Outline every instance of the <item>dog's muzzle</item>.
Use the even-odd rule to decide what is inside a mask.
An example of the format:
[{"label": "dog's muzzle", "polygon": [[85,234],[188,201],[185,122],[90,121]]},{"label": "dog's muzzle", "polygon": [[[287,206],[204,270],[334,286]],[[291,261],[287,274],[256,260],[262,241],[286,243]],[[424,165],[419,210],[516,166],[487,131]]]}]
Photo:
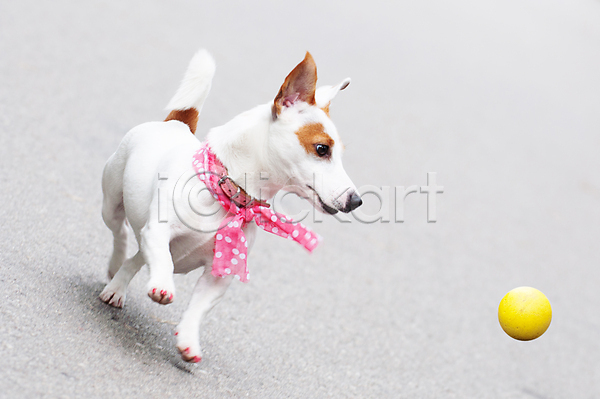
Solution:
[{"label": "dog's muzzle", "polygon": [[326,213],[331,214],[335,214],[339,211],[344,213],[348,213],[352,211],[362,205],[362,200],[360,196],[353,190],[348,196],[346,202],[343,207],[336,206],[335,208],[326,204],[323,200],[318,194],[315,189],[308,185],[307,187],[312,190],[320,206]]}]

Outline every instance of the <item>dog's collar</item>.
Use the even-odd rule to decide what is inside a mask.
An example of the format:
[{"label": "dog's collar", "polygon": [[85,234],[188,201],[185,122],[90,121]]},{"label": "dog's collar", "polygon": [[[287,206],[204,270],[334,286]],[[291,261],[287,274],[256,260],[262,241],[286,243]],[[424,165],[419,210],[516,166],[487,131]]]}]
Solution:
[{"label": "dog's collar", "polygon": [[311,252],[322,239],[301,223],[294,222],[285,216],[268,209],[268,204],[250,196],[228,176],[227,169],[205,141],[194,155],[193,160],[193,165],[199,179],[203,182],[214,197],[228,213],[227,217],[219,228],[215,236],[214,255],[211,273],[215,276],[224,277],[230,275],[238,276],[245,283],[249,277],[246,260],[248,243],[245,237],[243,229],[249,222],[254,221],[261,229],[284,238],[289,238],[299,243]]},{"label": "dog's collar", "polygon": [[[257,205],[263,207],[270,207],[270,205],[266,202],[251,196],[227,174],[225,174],[220,177],[217,183],[225,195],[236,205],[241,208],[252,207]],[[223,166],[226,173],[227,169]]]},{"label": "dog's collar", "polygon": [[[242,208],[258,206],[269,208],[271,204],[253,197],[249,194],[228,175],[228,170],[220,160],[216,156],[208,144],[203,142],[202,148],[196,154],[194,163],[198,173],[205,176],[210,174],[210,179],[204,183],[211,183],[220,189],[218,194],[223,194],[238,207]],[[214,196],[216,190],[209,187]],[[199,154],[205,154],[201,158]],[[216,176],[218,180],[213,179]],[[201,164],[202,168],[198,169]],[[205,178],[200,179],[205,181]]]}]

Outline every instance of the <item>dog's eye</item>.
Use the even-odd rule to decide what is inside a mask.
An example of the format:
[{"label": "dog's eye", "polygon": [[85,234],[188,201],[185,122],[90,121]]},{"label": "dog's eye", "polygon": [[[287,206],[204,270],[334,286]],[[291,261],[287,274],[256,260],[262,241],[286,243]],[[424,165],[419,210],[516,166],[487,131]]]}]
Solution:
[{"label": "dog's eye", "polygon": [[329,154],[329,146],[324,144],[317,144],[315,147],[316,153],[321,157],[323,157]]}]

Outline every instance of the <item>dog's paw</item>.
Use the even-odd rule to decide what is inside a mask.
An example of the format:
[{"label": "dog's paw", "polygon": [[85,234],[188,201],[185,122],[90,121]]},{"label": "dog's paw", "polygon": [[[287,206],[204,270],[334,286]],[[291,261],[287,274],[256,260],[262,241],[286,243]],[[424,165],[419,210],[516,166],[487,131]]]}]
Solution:
[{"label": "dog's paw", "polygon": [[113,289],[109,283],[104,289],[99,296],[102,301],[114,307],[121,308],[124,306],[126,295],[125,291],[117,290]]},{"label": "dog's paw", "polygon": [[199,363],[202,359],[202,355],[200,347],[197,340],[189,340],[178,332],[174,333],[177,337],[177,344],[176,346],[183,360],[187,362],[195,363]]},{"label": "dog's paw", "polygon": [[169,288],[161,287],[150,285],[148,295],[152,300],[160,304],[166,305],[172,303],[174,299],[174,288]]}]

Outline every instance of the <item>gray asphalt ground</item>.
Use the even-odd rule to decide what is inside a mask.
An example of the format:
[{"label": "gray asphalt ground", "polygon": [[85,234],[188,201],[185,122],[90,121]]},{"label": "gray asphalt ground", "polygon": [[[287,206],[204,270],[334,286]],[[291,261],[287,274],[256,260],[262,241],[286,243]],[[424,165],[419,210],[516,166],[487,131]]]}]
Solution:
[{"label": "gray asphalt ground", "polygon": [[[599,288],[600,180],[600,2],[596,0],[317,2],[54,1],[2,0],[0,10],[0,398],[277,398],[597,398],[600,394]],[[437,172],[437,183],[445,187],[437,202],[437,223],[427,223],[426,195],[414,193],[405,198],[405,223],[371,223],[341,223],[331,217],[310,224],[326,239],[312,256],[293,243],[262,233],[250,258],[251,282],[234,284],[206,322],[201,335],[205,358],[198,366],[181,362],[174,346],[173,330],[188,301],[198,273],[177,277],[178,302],[165,307],[154,303],[145,295],[146,269],[133,280],[124,310],[111,309],[96,298],[103,288],[112,238],[101,219],[100,171],[128,129],[142,122],[165,118],[164,107],[175,91],[191,56],[199,47],[208,47],[218,62],[215,81],[200,122],[199,136],[244,110],[274,98],[285,76],[309,49],[317,62],[321,84],[333,84],[350,75],[353,84],[332,105],[332,117],[345,140],[345,168],[359,187],[426,185],[428,172]],[[533,342],[520,342],[507,337],[497,322],[497,307],[505,292],[522,285],[537,287],[549,297],[555,315],[547,333]],[[376,212],[379,203],[375,195],[365,195],[364,212]]]}]

